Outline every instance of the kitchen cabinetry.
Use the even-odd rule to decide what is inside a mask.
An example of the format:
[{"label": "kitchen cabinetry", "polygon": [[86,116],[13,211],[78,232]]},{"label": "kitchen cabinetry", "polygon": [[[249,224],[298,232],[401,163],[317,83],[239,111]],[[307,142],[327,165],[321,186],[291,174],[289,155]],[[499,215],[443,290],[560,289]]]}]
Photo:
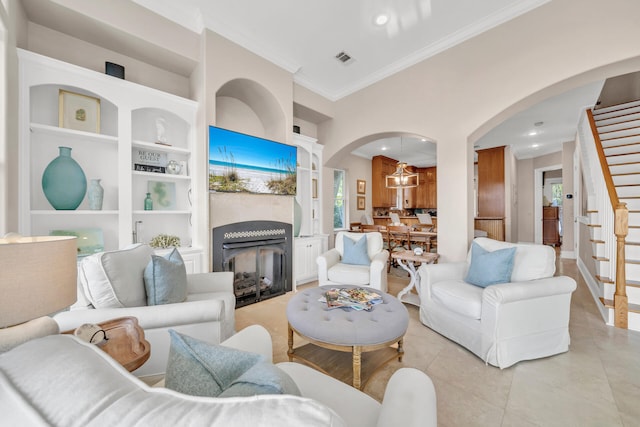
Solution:
[{"label": "kitchen cabinetry", "polygon": [[559,224],[559,208],[556,206],[543,206],[543,244],[547,245],[551,245],[555,246],[560,245]]},{"label": "kitchen cabinetry", "polygon": [[431,167],[426,169],[426,195],[427,205],[425,208],[433,209],[437,208],[437,167]]},{"label": "kitchen cabinetry", "polygon": [[[416,207],[417,197],[417,187],[411,187],[409,188],[405,188],[401,191],[403,191],[402,204],[403,208],[407,209],[411,209]],[[416,168],[412,166],[407,166],[407,171],[414,173],[416,172]],[[419,185],[419,178],[418,183]]]},{"label": "kitchen cabinetry", "polygon": [[476,151],[478,155],[478,217],[505,217],[505,177],[504,146]]},{"label": "kitchen cabinetry", "polygon": [[[206,166],[193,158],[206,158],[206,146],[195,153],[196,102],[30,52],[18,49],[20,80],[19,232],[25,235],[47,235],[53,230],[70,230],[86,228],[101,228],[105,250],[119,249],[133,242],[135,229],[138,241],[148,242],[158,234],[176,235],[181,239],[181,252],[189,256],[192,270],[202,270],[207,238],[205,204]],[[42,174],[48,163],[57,156],[59,146],[71,147],[74,158],[82,168],[87,179],[100,179],[104,190],[102,210],[91,210],[86,197],[76,210],[55,210],[46,200],[41,183]],[[99,102],[96,119],[100,125],[96,133],[59,126],[59,90],[87,96],[92,107]],[[185,166],[180,174],[174,174],[135,170],[136,159],[152,152],[164,166],[171,159]],[[144,210],[144,199],[155,181],[167,190],[164,209]],[[166,140],[165,145],[156,144],[160,136]]]},{"label": "kitchen cabinetry", "polygon": [[295,239],[295,246],[294,263],[295,269],[294,273],[296,285],[306,283],[317,279],[318,269],[316,260],[318,256],[328,250],[328,237],[324,235],[309,237],[300,237]]},{"label": "kitchen cabinetry", "polygon": [[[416,168],[408,165],[407,170],[418,174],[418,186],[410,188],[403,189],[402,200],[402,208],[407,209],[418,208],[433,209],[437,208],[437,167],[421,168]],[[386,176],[395,172],[397,164],[397,160],[382,156],[374,156],[372,160],[372,199],[373,207],[397,207],[396,189],[390,189],[386,188]]]},{"label": "kitchen cabinetry", "polygon": [[420,168],[416,169],[418,174],[419,184],[416,190],[415,208],[432,209],[437,209],[437,167],[430,167],[428,168]]},{"label": "kitchen cabinetry", "polygon": [[392,174],[396,169],[397,161],[393,159],[383,156],[374,156],[372,159],[372,207],[396,207],[396,189],[390,189],[386,187],[386,176]]}]

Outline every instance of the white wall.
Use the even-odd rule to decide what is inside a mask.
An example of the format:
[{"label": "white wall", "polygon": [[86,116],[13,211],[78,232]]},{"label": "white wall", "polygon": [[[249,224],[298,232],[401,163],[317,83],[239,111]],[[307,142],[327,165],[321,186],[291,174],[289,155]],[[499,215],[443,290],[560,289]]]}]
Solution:
[{"label": "white wall", "polygon": [[125,79],[137,83],[186,98],[190,98],[189,77],[179,75],[148,64],[137,59],[89,43],[31,22],[28,25],[28,50],[99,72],[104,73],[106,60],[125,66]]},{"label": "white wall", "polygon": [[575,141],[563,143],[563,167],[562,171],[563,181],[563,235],[561,251],[561,256],[567,258],[576,258],[575,218],[577,214],[575,211],[576,206],[574,197],[568,199],[565,195],[570,194],[574,196],[574,189],[578,188],[578,183],[574,183],[574,153],[576,146]]},{"label": "white wall", "polygon": [[0,121],[0,237],[9,232],[18,230],[18,190],[17,186],[18,178],[18,84],[18,63],[16,47],[26,44],[26,19],[21,3],[17,0],[4,0],[0,6],[0,59],[0,113],[2,117]]},{"label": "white wall", "polygon": [[517,179],[516,166],[517,160],[511,151],[510,147],[505,147],[505,183],[504,187],[505,191],[505,240],[509,242],[518,242],[518,213],[517,190]]},{"label": "white wall", "polygon": [[[351,144],[366,136],[389,131],[408,132],[432,138],[438,143],[438,189],[439,231],[448,237],[438,242],[442,261],[464,259],[473,228],[473,142],[485,132],[506,118],[550,96],[590,82],[640,69],[640,27],[636,22],[640,12],[640,2],[625,0],[584,0],[578,8],[573,0],[555,0],[334,103],[327,102],[301,88],[296,88],[296,102],[308,106],[317,105],[319,111],[334,119],[320,123],[317,136],[325,146],[325,164],[331,168],[355,148]],[[204,106],[199,129],[204,142],[205,128],[215,119],[215,93],[222,84],[235,78],[248,78],[262,83],[278,100],[280,110],[286,119],[281,131],[284,142],[288,141],[293,122],[293,76],[284,70],[252,54],[223,38],[205,31],[201,37],[197,90]],[[33,46],[60,55],[73,55],[67,51],[79,47],[82,54],[74,60],[104,63],[103,51],[78,40],[66,46],[71,40],[31,26],[34,34]],[[324,192],[330,195],[330,180],[324,180]],[[523,241],[522,224],[518,224],[518,238]],[[598,37],[593,37],[593,28],[598,28]],[[325,214],[325,231],[330,216]],[[58,0],[62,3],[90,3]],[[194,91],[193,82],[184,85]],[[158,79],[164,81],[164,74],[158,73]],[[151,36],[137,33],[136,37]]]},{"label": "white wall", "polygon": [[[415,65],[336,102],[335,121],[319,125],[319,134],[326,144],[325,155],[329,166],[354,148],[353,142],[365,136],[390,131],[410,132],[432,138],[438,145],[438,231],[448,238],[439,240],[439,251],[443,261],[464,259],[472,235],[473,177],[471,144],[485,132],[511,115],[548,97],[596,80],[639,69],[640,27],[635,22],[640,13],[640,2],[617,0],[605,3],[597,0],[584,0],[578,9],[571,0],[554,0],[534,10]],[[598,28],[599,37],[593,37],[593,28]]]},{"label": "white wall", "polygon": [[[347,155],[340,162],[336,164],[336,168],[345,169],[346,173],[348,196],[348,215],[347,224],[350,222],[360,222],[362,215],[367,214],[372,215],[372,187],[371,164],[371,160],[352,155]],[[357,180],[364,180],[366,184],[365,187],[365,210],[357,210],[357,196],[364,196],[357,193]],[[331,214],[334,212],[331,209]]]},{"label": "white wall", "polygon": [[523,242],[534,242],[534,184],[533,159],[517,160],[517,169],[518,217],[518,241]]}]

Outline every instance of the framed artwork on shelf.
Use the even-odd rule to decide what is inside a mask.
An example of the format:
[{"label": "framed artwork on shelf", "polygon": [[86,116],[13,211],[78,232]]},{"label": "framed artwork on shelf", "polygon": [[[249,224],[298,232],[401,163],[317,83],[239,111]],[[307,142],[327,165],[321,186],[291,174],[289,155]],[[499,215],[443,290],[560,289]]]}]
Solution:
[{"label": "framed artwork on shelf", "polygon": [[364,196],[357,196],[357,210],[365,210],[366,200]]},{"label": "framed artwork on shelf", "polygon": [[364,180],[357,180],[357,194],[365,194],[366,192],[366,181]]},{"label": "framed artwork on shelf", "polygon": [[153,210],[176,210],[176,187],[175,182],[157,181],[148,181],[148,192],[150,193],[153,204]]},{"label": "framed artwork on shelf", "polygon": [[93,97],[60,89],[59,92],[59,127],[89,132],[100,133],[100,99]]},{"label": "framed artwork on shelf", "polygon": [[312,198],[314,199],[318,198],[318,186],[317,179],[313,178],[315,179],[312,179]]}]

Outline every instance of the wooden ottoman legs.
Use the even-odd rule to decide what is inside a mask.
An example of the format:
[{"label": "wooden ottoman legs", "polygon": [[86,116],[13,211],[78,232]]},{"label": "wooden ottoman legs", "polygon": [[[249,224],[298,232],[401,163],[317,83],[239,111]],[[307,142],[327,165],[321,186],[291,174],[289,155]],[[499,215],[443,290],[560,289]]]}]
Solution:
[{"label": "wooden ottoman legs", "polygon": [[352,357],[353,363],[353,387],[360,390],[361,386],[361,346],[353,346],[353,353]]},{"label": "wooden ottoman legs", "polygon": [[293,345],[293,330],[290,324],[288,322],[288,348],[287,352],[289,360],[291,363],[293,360],[293,352],[294,354]]}]

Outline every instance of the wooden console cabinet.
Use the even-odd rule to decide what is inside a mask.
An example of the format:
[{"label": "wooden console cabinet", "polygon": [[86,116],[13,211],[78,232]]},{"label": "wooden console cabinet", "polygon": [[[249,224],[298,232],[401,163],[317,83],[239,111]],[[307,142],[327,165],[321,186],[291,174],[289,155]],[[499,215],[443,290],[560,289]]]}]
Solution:
[{"label": "wooden console cabinet", "polygon": [[551,245],[555,246],[560,245],[559,224],[559,208],[556,206],[544,206],[543,209],[543,244],[547,245]]}]

